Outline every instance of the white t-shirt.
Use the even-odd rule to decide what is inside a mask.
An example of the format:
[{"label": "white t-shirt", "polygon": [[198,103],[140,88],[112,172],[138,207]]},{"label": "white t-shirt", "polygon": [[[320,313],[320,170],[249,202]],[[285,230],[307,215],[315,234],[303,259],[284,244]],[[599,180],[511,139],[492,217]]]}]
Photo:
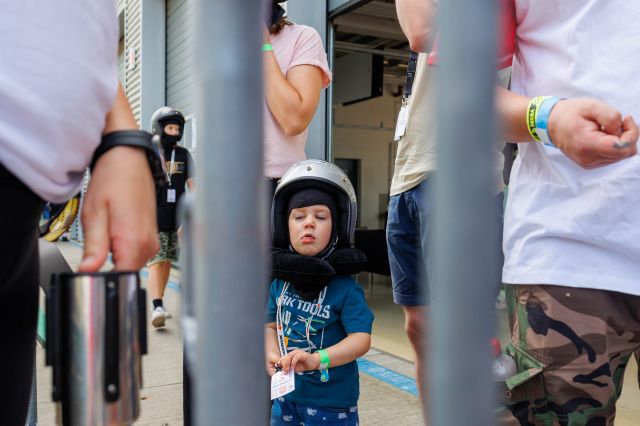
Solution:
[{"label": "white t-shirt", "polygon": [[[640,157],[636,156],[608,166],[590,170],[583,169],[555,148],[536,143],[520,144],[520,154],[512,170],[505,223],[503,248],[505,255],[503,282],[514,284],[549,284],[610,290],[640,295]],[[602,100],[616,108],[624,115],[632,115],[636,121],[640,120],[640,80],[638,76],[640,61],[640,7],[637,3],[624,0],[517,0],[517,53],[513,69],[512,86],[514,91],[530,96],[549,95],[571,98],[590,97]]]},{"label": "white t-shirt", "polygon": [[83,174],[100,139],[106,115],[114,103],[117,87],[117,57],[118,25],[115,0],[71,1],[18,0],[2,2],[0,33],[0,126],[0,163],[44,199],[56,202],[65,201],[78,190]]},{"label": "white t-shirt", "polygon": [[[411,95],[408,101],[409,113],[405,133],[399,140],[394,165],[394,172],[390,189],[390,196],[398,195],[415,187],[436,170],[436,143],[437,139],[436,122],[436,116],[438,105],[437,98],[435,94],[434,66],[428,64],[428,53],[419,53],[417,60],[417,67]],[[496,142],[494,177],[496,193],[502,192],[504,187],[502,174],[504,165],[504,157],[502,153],[504,142]],[[509,67],[498,71],[497,76],[498,83],[504,87],[508,86],[511,68]]]}]

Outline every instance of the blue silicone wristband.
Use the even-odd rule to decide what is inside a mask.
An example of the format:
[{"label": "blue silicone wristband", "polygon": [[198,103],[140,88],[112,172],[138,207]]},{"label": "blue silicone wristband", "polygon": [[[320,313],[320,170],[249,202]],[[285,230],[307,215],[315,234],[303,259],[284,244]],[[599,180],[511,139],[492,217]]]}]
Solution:
[{"label": "blue silicone wristband", "polygon": [[564,99],[554,96],[547,96],[543,101],[538,108],[535,121],[536,123],[536,133],[540,139],[545,145],[555,147],[548,133],[548,120],[551,112],[553,108],[559,101]]}]

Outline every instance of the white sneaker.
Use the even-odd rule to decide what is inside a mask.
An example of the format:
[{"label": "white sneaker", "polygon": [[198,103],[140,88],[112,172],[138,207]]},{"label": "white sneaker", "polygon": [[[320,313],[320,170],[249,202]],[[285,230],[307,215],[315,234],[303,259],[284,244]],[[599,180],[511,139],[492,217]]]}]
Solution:
[{"label": "white sneaker", "polygon": [[167,316],[167,312],[166,311],[163,307],[159,306],[153,310],[152,315],[151,323],[155,328],[164,327]]}]

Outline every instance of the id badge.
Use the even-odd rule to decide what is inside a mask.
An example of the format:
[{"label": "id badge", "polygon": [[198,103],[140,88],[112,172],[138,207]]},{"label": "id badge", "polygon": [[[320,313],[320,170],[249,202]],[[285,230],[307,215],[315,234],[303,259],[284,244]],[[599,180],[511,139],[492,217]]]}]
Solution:
[{"label": "id badge", "polygon": [[176,190],[174,189],[168,189],[167,192],[167,202],[170,203],[175,203],[176,201]]},{"label": "id badge", "polygon": [[405,134],[408,118],[409,108],[407,105],[403,105],[400,110],[395,131],[394,141],[398,141]]},{"label": "id badge", "polygon": [[288,374],[286,374],[282,371],[275,372],[271,378],[271,400],[281,397],[295,390],[295,374],[293,369],[290,369]]}]

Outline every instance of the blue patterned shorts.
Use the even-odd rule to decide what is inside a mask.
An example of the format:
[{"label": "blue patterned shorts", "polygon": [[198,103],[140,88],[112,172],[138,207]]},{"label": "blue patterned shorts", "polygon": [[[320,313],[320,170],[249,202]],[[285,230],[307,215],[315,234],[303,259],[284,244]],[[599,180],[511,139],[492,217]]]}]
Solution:
[{"label": "blue patterned shorts", "polygon": [[357,406],[346,408],[333,408],[309,406],[287,401],[283,398],[278,398],[274,400],[272,408],[270,426],[297,426],[302,425],[306,426],[321,425],[348,426],[358,426],[359,422]]}]

